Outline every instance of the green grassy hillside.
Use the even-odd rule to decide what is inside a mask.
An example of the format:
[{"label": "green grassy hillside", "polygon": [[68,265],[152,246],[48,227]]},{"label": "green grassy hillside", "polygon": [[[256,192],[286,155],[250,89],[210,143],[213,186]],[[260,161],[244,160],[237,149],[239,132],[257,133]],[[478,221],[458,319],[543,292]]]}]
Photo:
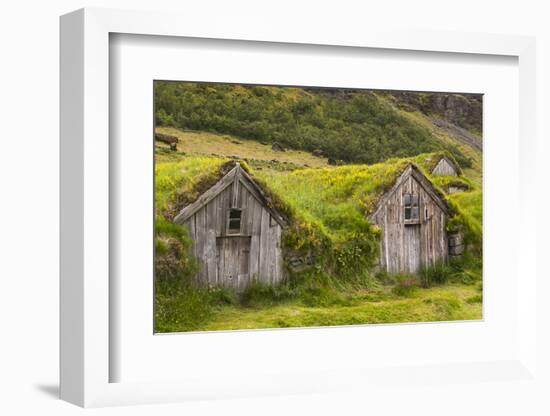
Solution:
[{"label": "green grassy hillside", "polygon": [[[159,332],[309,326],[478,319],[482,317],[482,138],[481,97],[472,95],[250,86],[218,84],[155,82],[155,112],[157,132],[178,137],[177,152],[158,141],[155,145],[156,210],[155,303],[155,328]],[[288,278],[278,286],[264,286],[254,283],[242,293],[219,288],[207,289],[196,287],[194,280],[199,264],[191,254],[192,244],[186,229],[171,222],[176,214],[214,184],[239,161],[265,190],[270,200],[289,220],[281,238],[284,254],[315,256],[315,265],[297,270],[285,266]],[[376,268],[381,230],[367,220],[378,200],[411,162],[426,175],[449,204],[455,216],[448,222],[449,230],[463,230],[468,250],[459,260],[420,270],[416,275],[381,273]],[[430,172],[443,154],[459,163],[463,174],[458,177],[431,177]]]},{"label": "green grassy hillside", "polygon": [[353,91],[233,85],[227,84],[205,84],[156,81],[155,85],[156,125],[160,127],[174,127],[179,129],[212,132],[231,135],[240,139],[248,139],[267,144],[275,142],[292,149],[320,153],[328,158],[356,163],[376,163],[392,157],[409,157],[424,153],[442,150],[449,151],[465,168],[472,163],[470,154],[448,134],[438,134],[431,128],[432,124],[426,125],[414,119],[382,94],[364,90]]},{"label": "green grassy hillside", "polygon": [[[306,151],[288,149],[284,152],[273,150],[271,144],[263,144],[254,140],[242,139],[229,135],[198,131],[183,131],[168,127],[161,127],[156,129],[157,132],[167,134],[178,138],[178,150],[187,155],[208,156],[243,159],[256,166],[261,166],[272,161],[272,165],[279,164],[281,168],[292,169],[299,167],[320,167],[328,165],[327,158],[316,156]],[[166,152],[156,157],[164,160],[178,158],[177,154]],[[158,142],[157,147],[166,149],[170,146]]]}]

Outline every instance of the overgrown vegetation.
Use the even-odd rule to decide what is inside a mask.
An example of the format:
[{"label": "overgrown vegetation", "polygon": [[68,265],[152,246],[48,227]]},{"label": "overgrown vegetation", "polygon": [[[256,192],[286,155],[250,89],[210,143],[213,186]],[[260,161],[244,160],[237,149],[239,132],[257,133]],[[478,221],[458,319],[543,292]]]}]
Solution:
[{"label": "overgrown vegetation", "polygon": [[[319,271],[308,271],[277,286],[262,285],[255,282],[240,294],[227,289],[215,288],[208,290],[190,286],[180,280],[164,280],[156,289],[156,331],[161,332],[178,332],[200,330],[301,327],[308,326],[441,321],[463,319],[481,319],[482,292],[480,280],[466,284],[457,279],[459,274],[455,275],[445,284],[433,281],[426,287],[417,276],[404,274],[392,275],[365,275],[362,284],[344,284],[334,285],[335,281]],[[424,271],[432,276],[438,276],[439,270]]]},{"label": "overgrown vegetation", "polygon": [[[283,233],[283,246],[286,253],[308,253],[316,256],[316,266],[297,272],[288,269],[288,280],[277,286],[266,286],[254,283],[241,294],[221,288],[207,290],[195,287],[192,278],[198,267],[191,253],[191,243],[185,229],[170,221],[181,207],[194,200],[233,167],[235,162],[220,158],[180,155],[177,160],[157,163],[157,239],[156,330],[162,332],[216,329],[216,322],[226,329],[242,328],[253,323],[236,321],[232,328],[226,320],[226,313],[251,317],[261,315],[262,310],[280,311],[284,317],[277,326],[306,326],[308,322],[338,324],[371,322],[358,320],[361,314],[344,319],[318,313],[319,308],[351,311],[363,305],[372,302],[373,322],[384,322],[375,305],[383,302],[388,309],[390,303],[400,302],[405,311],[422,297],[425,290],[446,287],[440,300],[424,300],[421,308],[426,314],[418,313],[408,319],[413,320],[470,319],[482,306],[477,300],[480,294],[474,285],[481,282],[481,192],[476,181],[465,178],[453,178],[470,186],[468,191],[447,196],[456,215],[448,226],[464,230],[470,248],[461,260],[422,269],[417,275],[374,273],[374,265],[377,259],[380,230],[367,220],[379,197],[390,188],[409,163],[413,163],[427,175],[441,154],[423,154],[413,158],[395,159],[373,165],[355,165],[286,171],[274,169],[252,170],[244,161],[240,162],[265,189],[271,201],[289,219],[289,226]],[[470,286],[467,298],[456,300],[454,292],[463,290],[462,285]],[[431,177],[442,195],[445,191],[445,180]],[[290,318],[285,314],[297,308],[304,319]],[[405,319],[389,315],[398,322]]]},{"label": "overgrown vegetation", "polygon": [[240,296],[224,289],[200,290],[187,290],[176,287],[170,297],[157,299],[156,326],[158,332],[179,332],[199,330],[222,330],[272,328],[412,322],[425,322],[481,319],[482,295],[480,286],[452,283],[420,289],[417,285],[405,286],[380,285],[372,289],[340,290],[324,286],[291,288],[286,285],[274,287],[253,285]]},{"label": "overgrown vegetation", "polygon": [[447,150],[464,166],[471,166],[470,158],[455,144],[442,140],[428,128],[419,123],[415,123],[375,93],[363,90],[352,91],[215,84],[155,81],[156,125],[182,129],[215,132],[266,143],[278,142],[288,148],[319,152],[331,159],[357,163],[375,163],[394,157],[406,157],[439,150]]},{"label": "overgrown vegetation", "polygon": [[[482,298],[482,157],[479,151],[455,140],[431,122],[424,107],[437,103],[428,93],[419,95],[420,106],[397,95],[380,92],[266,87],[217,84],[155,82],[156,130],[179,137],[178,151],[173,152],[159,144],[156,148],[155,178],[156,182],[155,331],[162,332],[432,321],[481,318]],[[194,201],[234,166],[236,158],[265,190],[269,200],[289,221],[281,239],[286,262],[290,254],[316,258],[313,266],[295,270],[286,265],[287,279],[276,287],[254,282],[241,293],[222,288],[200,288],[194,283],[199,264],[192,254],[193,244],[185,229],[171,221],[181,208]],[[367,220],[379,201],[410,162],[422,171],[446,199],[454,215],[447,225],[449,233],[464,233],[467,250],[461,258],[422,269],[417,274],[376,272],[376,267],[381,230]],[[433,177],[429,174],[443,155],[461,167],[462,175],[455,177]],[[270,146],[276,142],[287,151]],[[460,121],[467,112],[455,114]]]}]

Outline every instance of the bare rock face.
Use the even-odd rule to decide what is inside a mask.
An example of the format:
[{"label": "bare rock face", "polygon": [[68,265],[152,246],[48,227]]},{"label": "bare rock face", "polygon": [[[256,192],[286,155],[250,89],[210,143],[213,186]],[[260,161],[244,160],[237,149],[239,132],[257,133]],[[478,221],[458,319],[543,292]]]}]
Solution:
[{"label": "bare rock face", "polygon": [[433,94],[430,111],[443,116],[449,121],[463,128],[474,128],[481,131],[482,123],[482,116],[481,101],[470,96],[455,94]]},{"label": "bare rock face", "polygon": [[478,94],[425,93],[409,92],[392,92],[389,94],[395,98],[395,104],[402,109],[406,111],[420,111],[428,115],[438,116],[445,119],[446,121],[464,129],[482,131],[482,96]]}]

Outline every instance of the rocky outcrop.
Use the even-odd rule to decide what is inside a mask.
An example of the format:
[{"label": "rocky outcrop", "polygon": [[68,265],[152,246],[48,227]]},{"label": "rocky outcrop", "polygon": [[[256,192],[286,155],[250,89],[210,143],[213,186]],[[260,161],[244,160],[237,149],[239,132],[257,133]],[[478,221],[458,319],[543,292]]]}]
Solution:
[{"label": "rocky outcrop", "polygon": [[405,92],[390,92],[390,96],[394,97],[394,102],[398,107],[407,111],[414,111],[418,110],[427,115],[438,116],[455,125],[464,129],[478,131],[482,131],[482,96],[478,94],[431,93]]},{"label": "rocky outcrop", "polygon": [[312,266],[315,264],[317,256],[310,251],[303,253],[297,251],[288,252],[285,256],[286,261],[291,270],[296,271],[300,271]]},{"label": "rocky outcrop", "polygon": [[447,95],[441,94],[433,95],[431,107],[432,112],[439,114],[444,115],[447,120],[463,128],[474,128],[480,131],[482,127],[482,105],[480,96],[468,96],[456,94],[451,94]]},{"label": "rocky outcrop", "polygon": [[477,150],[482,151],[483,145],[481,138],[476,135],[471,133],[466,129],[458,126],[447,121],[443,119],[438,116],[429,116],[428,118],[433,125],[445,131],[449,135],[456,140],[460,142],[468,145],[472,147]]}]

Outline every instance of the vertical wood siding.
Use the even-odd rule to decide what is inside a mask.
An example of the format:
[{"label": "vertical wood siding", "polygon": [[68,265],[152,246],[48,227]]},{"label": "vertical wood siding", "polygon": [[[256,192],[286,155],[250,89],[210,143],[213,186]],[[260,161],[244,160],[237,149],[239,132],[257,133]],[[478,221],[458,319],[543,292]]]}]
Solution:
[{"label": "vertical wood siding", "polygon": [[[447,214],[441,209],[413,176],[409,176],[401,184],[376,214],[373,218],[374,222],[384,230],[380,246],[380,264],[382,269],[392,273],[403,272],[416,272],[420,267],[432,265],[441,260],[446,261],[448,256],[446,225]],[[419,195],[419,224],[405,224],[403,196],[408,193]]]},{"label": "vertical wood siding", "polygon": [[[222,286],[242,289],[247,286],[252,279],[256,279],[264,283],[273,284],[280,282],[284,276],[282,254],[280,245],[282,230],[280,224],[272,220],[270,213],[243,184],[239,181],[225,189],[202,207],[184,222],[194,242],[193,253],[200,263],[200,269],[197,277],[200,284],[206,286]],[[227,235],[228,210],[233,206],[241,210],[241,233],[237,235]]]},{"label": "vertical wood siding", "polygon": [[447,159],[443,158],[438,162],[432,173],[433,175],[440,176],[457,176],[457,172],[455,168]]}]

